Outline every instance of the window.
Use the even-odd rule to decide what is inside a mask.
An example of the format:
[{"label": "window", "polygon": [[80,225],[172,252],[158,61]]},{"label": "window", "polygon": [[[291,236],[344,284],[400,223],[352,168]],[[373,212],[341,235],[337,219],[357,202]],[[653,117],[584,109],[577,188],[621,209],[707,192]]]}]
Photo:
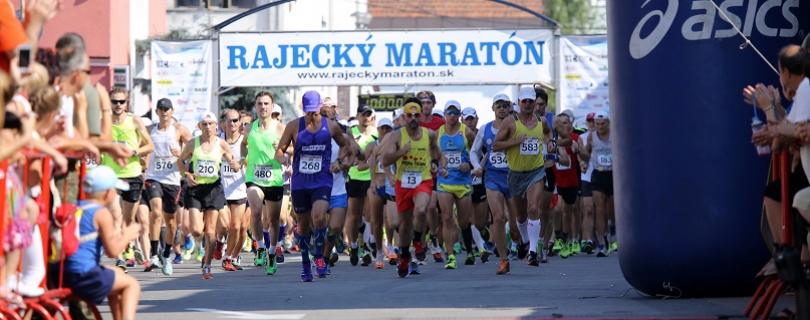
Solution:
[{"label": "window", "polygon": [[192,7],[209,8],[207,7],[216,8],[252,8],[256,6],[256,0],[175,0],[176,2],[175,7]]}]

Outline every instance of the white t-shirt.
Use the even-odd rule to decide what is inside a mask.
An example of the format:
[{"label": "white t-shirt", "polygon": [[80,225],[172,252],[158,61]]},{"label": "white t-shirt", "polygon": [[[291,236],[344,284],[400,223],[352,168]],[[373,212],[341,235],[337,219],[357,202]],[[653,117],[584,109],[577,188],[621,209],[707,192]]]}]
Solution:
[{"label": "white t-shirt", "polygon": [[[806,78],[800,83],[793,101],[793,105],[790,112],[787,117],[787,120],[793,123],[801,123],[810,120],[810,81]],[[810,181],[810,145],[806,144],[800,148],[801,163],[805,173]]]},{"label": "white t-shirt", "polygon": [[62,95],[59,115],[63,117],[65,122],[66,133],[69,138],[74,138],[74,124],[73,120],[74,114],[74,102],[73,97],[69,96]]}]

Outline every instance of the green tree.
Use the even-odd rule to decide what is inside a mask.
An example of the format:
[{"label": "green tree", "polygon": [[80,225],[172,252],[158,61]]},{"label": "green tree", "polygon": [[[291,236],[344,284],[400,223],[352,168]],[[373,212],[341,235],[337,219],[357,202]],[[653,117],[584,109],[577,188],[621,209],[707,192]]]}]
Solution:
[{"label": "green tree", "polygon": [[592,25],[591,7],[588,0],[544,0],[544,14],[558,21],[562,26],[561,31],[565,34],[581,34],[586,33],[591,29]]}]

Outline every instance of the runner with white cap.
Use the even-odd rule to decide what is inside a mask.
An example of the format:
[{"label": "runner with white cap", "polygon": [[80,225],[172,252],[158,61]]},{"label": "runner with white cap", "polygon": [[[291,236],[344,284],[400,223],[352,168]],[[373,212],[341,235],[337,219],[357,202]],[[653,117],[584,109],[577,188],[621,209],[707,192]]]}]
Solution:
[{"label": "runner with white cap", "polygon": [[[507,182],[509,169],[505,151],[493,151],[493,144],[496,140],[499,130],[503,125],[504,119],[508,118],[512,108],[509,96],[502,94],[497,94],[493,99],[492,108],[496,119],[486,124],[477,134],[471,150],[471,159],[474,169],[472,173],[475,176],[483,176],[487,195],[487,201],[492,214],[492,226],[491,230],[495,245],[500,258],[499,267],[495,274],[502,275],[510,272],[510,264],[508,258],[509,251],[506,242],[505,227],[513,214],[511,196]],[[484,162],[481,162],[482,157]]]},{"label": "runner with white cap", "polygon": [[612,162],[612,149],[610,135],[610,121],[609,116],[605,111],[600,111],[594,116],[596,131],[588,135],[587,150],[590,155],[590,161],[589,165],[594,168],[591,178],[591,185],[593,193],[593,199],[595,207],[595,229],[597,248],[597,257],[606,257],[608,253],[607,247],[607,221],[609,214],[613,209],[613,185]]},{"label": "runner with white cap", "polygon": [[[192,235],[200,241],[203,234],[207,240],[207,246],[202,263],[203,280],[208,280],[214,277],[211,271],[211,263],[216,246],[216,227],[219,220],[219,211],[223,209],[226,202],[220,177],[220,167],[223,159],[227,160],[230,167],[239,170],[241,166],[238,160],[234,158],[229,146],[224,140],[217,137],[217,118],[212,112],[205,112],[198,119],[198,126],[201,131],[201,135],[193,139],[192,143],[187,143],[178,157],[176,165],[183,174],[189,186],[185,201],[188,208],[191,221]],[[185,160],[190,160],[191,171],[190,173],[186,164]]]},{"label": "runner with white cap", "polygon": [[371,222],[371,232],[373,237],[376,241],[376,246],[371,248],[373,252],[375,260],[375,269],[384,269],[382,249],[383,239],[383,235],[384,205],[387,199],[386,188],[386,179],[385,168],[381,162],[381,154],[384,148],[381,145],[384,138],[387,134],[393,130],[393,122],[388,118],[380,118],[377,124],[377,131],[380,136],[377,140],[366,147],[369,156],[366,164],[361,164],[359,168],[369,167],[372,171],[372,178],[370,187],[367,191],[368,206],[367,209],[369,213]]}]

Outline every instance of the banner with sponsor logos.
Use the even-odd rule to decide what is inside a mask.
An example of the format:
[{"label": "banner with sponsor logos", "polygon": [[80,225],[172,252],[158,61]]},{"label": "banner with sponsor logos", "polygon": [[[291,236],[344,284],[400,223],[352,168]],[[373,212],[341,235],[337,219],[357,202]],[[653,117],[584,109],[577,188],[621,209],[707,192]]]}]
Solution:
[{"label": "banner with sponsor logos", "polygon": [[586,114],[600,110],[609,111],[608,60],[608,51],[607,36],[566,36],[560,38],[560,59],[558,59],[560,74],[558,89],[558,111],[572,110],[576,118],[574,122],[575,126],[584,127]]},{"label": "banner with sponsor logos", "polygon": [[[154,41],[151,43],[152,71],[151,91],[153,106],[161,98],[167,98],[171,100],[175,111],[174,116],[189,129],[193,131],[197,124],[196,117],[203,112],[212,110],[211,102],[213,94],[212,41],[196,41],[176,42]],[[153,121],[158,121],[157,116],[153,111]]]},{"label": "banner with sponsor logos", "polygon": [[468,30],[303,32],[261,33],[221,33],[219,37],[220,86],[300,86],[323,85],[391,85],[414,84],[503,84],[550,82],[552,57],[550,50],[553,35],[550,29],[523,29],[519,30]]}]

